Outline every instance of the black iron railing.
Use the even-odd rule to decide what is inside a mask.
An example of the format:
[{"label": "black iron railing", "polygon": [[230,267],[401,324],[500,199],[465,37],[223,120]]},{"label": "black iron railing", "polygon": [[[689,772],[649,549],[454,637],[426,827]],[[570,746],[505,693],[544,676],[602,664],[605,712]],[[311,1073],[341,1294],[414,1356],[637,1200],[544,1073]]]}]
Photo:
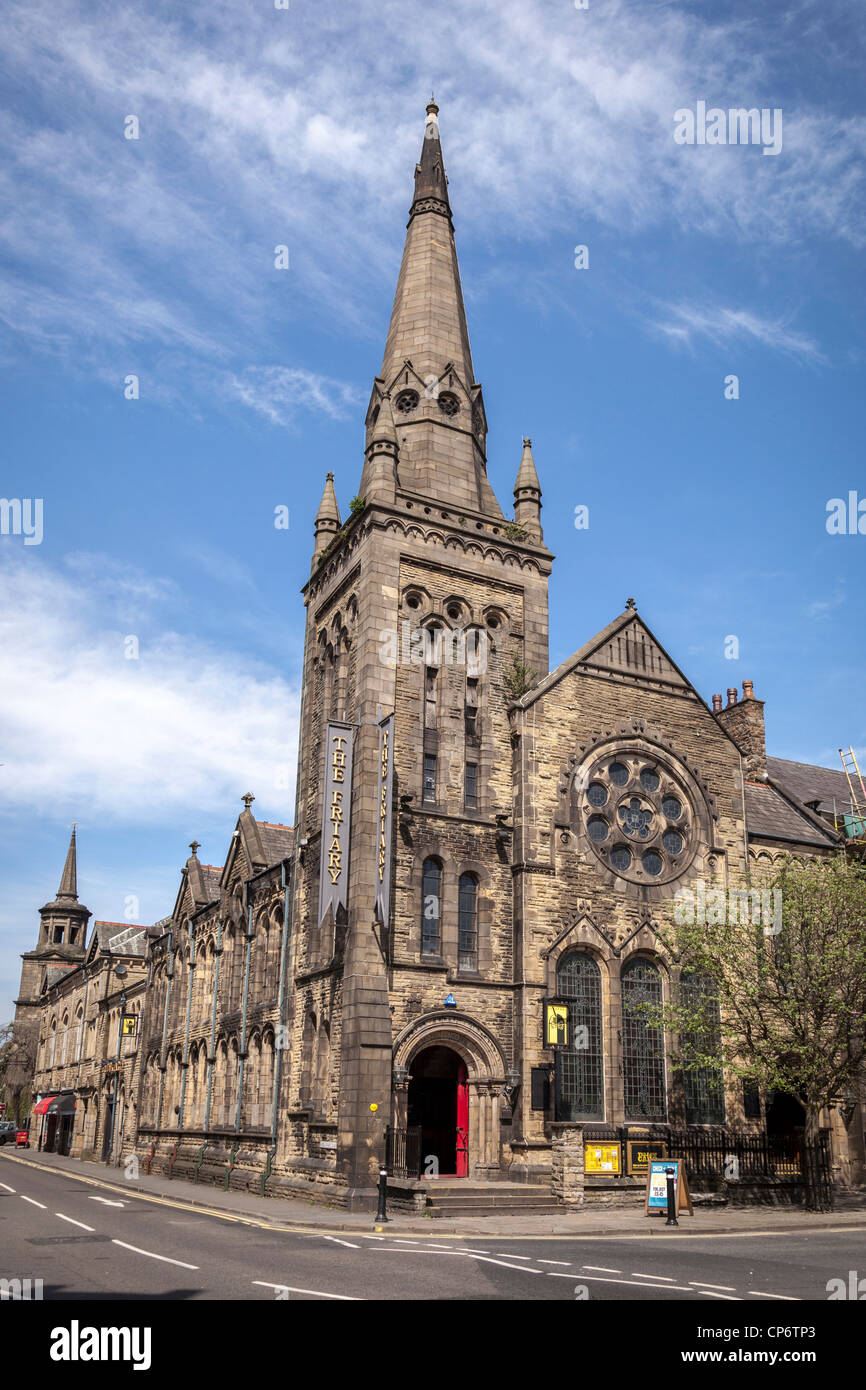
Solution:
[{"label": "black iron railing", "polygon": [[385,1131],[386,1149],[385,1164],[389,1177],[394,1177],[414,1180],[420,1178],[422,1166],[422,1131],[420,1126],[409,1127],[404,1129],[388,1126]]}]

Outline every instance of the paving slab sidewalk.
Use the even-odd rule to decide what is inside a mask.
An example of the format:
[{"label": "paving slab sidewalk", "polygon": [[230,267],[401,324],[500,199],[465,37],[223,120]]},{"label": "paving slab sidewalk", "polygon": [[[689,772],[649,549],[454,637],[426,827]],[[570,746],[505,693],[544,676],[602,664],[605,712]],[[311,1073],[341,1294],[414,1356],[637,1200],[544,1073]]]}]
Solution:
[{"label": "paving slab sidewalk", "polygon": [[[373,1234],[377,1226],[371,1213],[352,1213],[301,1198],[262,1198],[246,1192],[226,1192],[211,1186],[200,1186],[185,1179],[142,1174],[137,1181],[125,1180],[121,1170],[96,1162],[73,1159],[51,1153],[13,1152],[0,1147],[0,1163],[7,1156],[11,1165],[28,1164],[99,1184],[119,1194],[157,1197],[226,1217],[264,1223],[274,1227]],[[630,1235],[640,1238],[666,1229],[663,1217],[645,1217],[642,1207],[602,1208],[589,1206],[578,1213],[565,1212],[440,1218],[434,1219],[395,1213],[388,1218],[388,1233],[425,1234],[435,1237],[461,1235],[507,1237]],[[695,1217],[681,1216],[678,1231],[687,1235],[720,1235],[768,1233],[802,1233],[839,1228],[866,1228],[866,1192],[861,1199],[847,1198],[845,1209],[830,1213],[810,1214],[798,1209],[695,1207]]]}]

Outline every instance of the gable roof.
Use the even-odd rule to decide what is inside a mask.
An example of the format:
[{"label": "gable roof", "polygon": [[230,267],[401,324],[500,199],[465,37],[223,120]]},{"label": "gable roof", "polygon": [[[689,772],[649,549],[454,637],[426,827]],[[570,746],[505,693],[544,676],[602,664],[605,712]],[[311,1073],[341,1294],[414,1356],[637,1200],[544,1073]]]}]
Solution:
[{"label": "gable roof", "polygon": [[838,842],[838,837],[831,827],[823,827],[816,816],[784,794],[783,790],[769,781],[759,783],[747,781],[744,785],[746,826],[749,837],[762,837],[825,848],[829,848]]},{"label": "gable roof", "polygon": [[816,808],[820,813],[831,816],[851,811],[851,793],[845,773],[841,769],[836,770],[785,759],[768,757],[767,762],[768,773],[774,782],[807,806],[817,804]]}]

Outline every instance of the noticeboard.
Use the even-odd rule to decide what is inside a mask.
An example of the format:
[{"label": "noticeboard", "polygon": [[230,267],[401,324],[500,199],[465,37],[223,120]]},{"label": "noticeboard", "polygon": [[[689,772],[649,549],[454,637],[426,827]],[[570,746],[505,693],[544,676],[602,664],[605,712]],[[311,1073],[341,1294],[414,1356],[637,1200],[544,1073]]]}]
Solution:
[{"label": "noticeboard", "polygon": [[693,1216],[693,1210],[689,1192],[684,1160],[679,1159],[650,1160],[647,1170],[646,1205],[645,1214],[655,1211],[665,1212],[667,1208],[667,1178],[669,1170],[674,1170],[676,1201],[676,1216],[684,1211]]},{"label": "noticeboard", "polygon": [[621,1146],[619,1142],[605,1144],[592,1141],[584,1141],[584,1166],[586,1175],[597,1175],[601,1174],[616,1175],[621,1174]]},{"label": "noticeboard", "polygon": [[666,1158],[667,1148],[666,1142],[648,1139],[627,1140],[626,1149],[626,1172],[632,1175],[646,1175],[650,1162]]},{"label": "noticeboard", "polygon": [[548,1047],[567,1047],[569,1043],[569,1024],[568,1005],[560,1001],[549,999],[544,999],[544,1044]]}]

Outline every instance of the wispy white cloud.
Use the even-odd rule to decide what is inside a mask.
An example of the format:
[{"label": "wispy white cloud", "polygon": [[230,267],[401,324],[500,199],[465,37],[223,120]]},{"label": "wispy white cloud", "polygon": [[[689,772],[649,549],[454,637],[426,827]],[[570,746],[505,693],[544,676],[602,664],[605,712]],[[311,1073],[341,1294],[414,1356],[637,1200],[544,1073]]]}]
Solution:
[{"label": "wispy white cloud", "polygon": [[[265,806],[291,806],[297,731],[297,692],[270,669],[232,648],[218,648],[190,632],[167,631],[160,624],[160,609],[165,593],[161,584],[124,568],[120,578],[141,622],[137,634],[117,622],[117,605],[104,602],[111,575],[96,583],[96,559],[77,563],[67,575],[36,556],[5,561],[0,576],[0,647],[17,655],[6,667],[0,690],[0,749],[5,805],[32,815],[50,806],[55,817],[108,819],[119,824],[156,824],[182,812],[197,816],[234,805],[241,792],[251,787]],[[139,638],[138,659],[127,659],[130,635]]]},{"label": "wispy white cloud", "polygon": [[240,400],[275,424],[288,425],[299,411],[322,412],[334,419],[345,418],[362,403],[363,394],[358,388],[303,369],[278,366],[247,367],[241,375],[229,377],[229,385]]},{"label": "wispy white cloud", "polygon": [[765,317],[752,310],[690,303],[660,305],[650,322],[652,329],[672,342],[692,347],[700,338],[722,346],[748,341],[806,361],[821,362],[826,360],[816,341],[811,337],[792,328],[789,320]]}]

